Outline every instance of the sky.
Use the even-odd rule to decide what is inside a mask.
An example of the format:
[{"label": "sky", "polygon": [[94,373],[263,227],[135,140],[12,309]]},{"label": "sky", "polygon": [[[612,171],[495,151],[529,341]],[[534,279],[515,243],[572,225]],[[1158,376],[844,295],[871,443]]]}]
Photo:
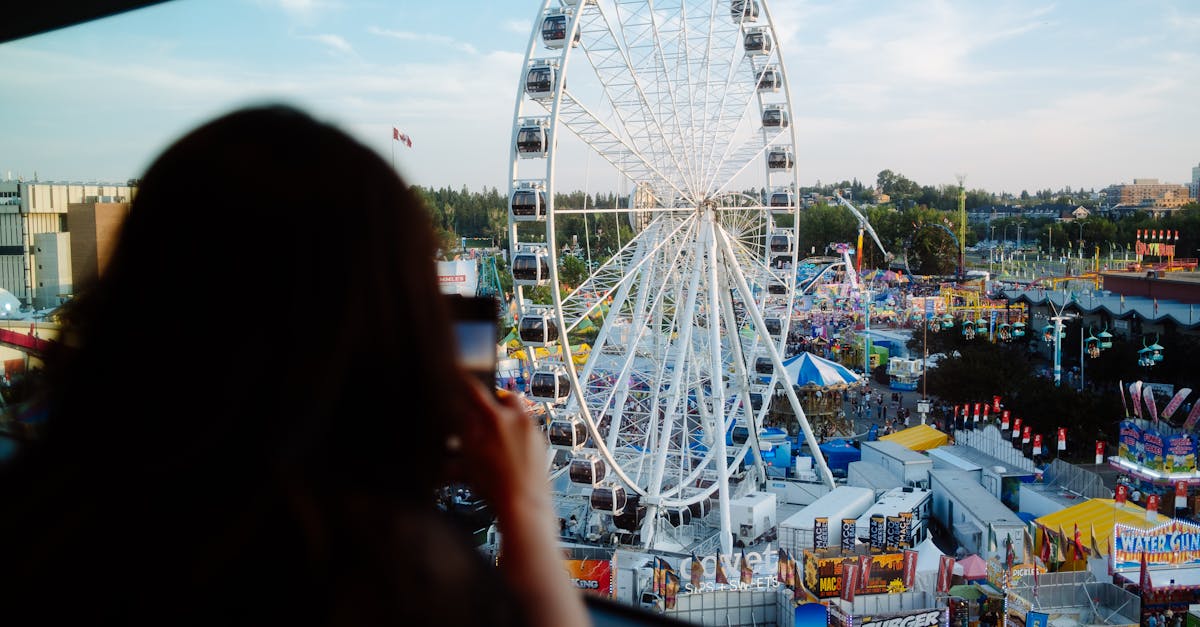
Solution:
[{"label": "sky", "polygon": [[[515,101],[526,49],[542,3],[532,0],[176,0],[0,45],[0,177],[63,181],[121,182],[139,176],[159,152],[189,128],[237,106],[266,101],[293,103],[341,126],[395,165],[409,182],[428,187],[506,188]],[[797,135],[797,164],[801,185],[856,179],[870,184],[887,168],[923,185],[957,184],[994,192],[1100,188],[1142,177],[1185,185],[1200,159],[1200,3],[1190,0],[1101,0],[978,2],[855,0],[774,0],[768,2],[786,68]],[[577,159],[557,164],[561,189],[613,190],[614,185],[591,180],[591,166]],[[392,141],[392,127],[412,137],[412,148]]]}]

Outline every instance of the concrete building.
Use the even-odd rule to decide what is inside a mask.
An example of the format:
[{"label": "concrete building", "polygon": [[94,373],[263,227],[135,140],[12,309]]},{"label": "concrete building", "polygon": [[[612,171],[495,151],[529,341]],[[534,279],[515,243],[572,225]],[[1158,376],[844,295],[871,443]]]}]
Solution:
[{"label": "concrete building", "polygon": [[130,209],[130,202],[105,203],[99,202],[71,203],[68,210],[68,226],[70,230],[70,256],[72,263],[71,281],[76,286],[81,286],[101,275],[112,255],[120,228]]},{"label": "concrete building", "polygon": [[[24,307],[41,308],[55,306],[70,295],[78,281],[76,275],[100,269],[110,244],[107,240],[116,234],[111,225],[127,212],[134,189],[127,185],[94,183],[79,183],[2,180],[0,184],[0,287],[14,294]],[[83,260],[74,259],[73,243],[56,235],[70,233],[69,214],[72,205],[98,205],[98,209],[83,212],[75,225],[92,244],[96,255]],[[54,237],[38,237],[43,234]]]},{"label": "concrete building", "polygon": [[1200,164],[1191,169],[1191,194],[1193,198],[1200,198]]},{"label": "concrete building", "polygon": [[1159,183],[1158,179],[1147,179],[1134,179],[1132,184],[1121,184],[1110,186],[1106,191],[1107,202],[1111,205],[1140,206],[1146,206],[1170,209],[1175,209],[1191,202],[1192,198],[1189,187],[1185,185]]}]

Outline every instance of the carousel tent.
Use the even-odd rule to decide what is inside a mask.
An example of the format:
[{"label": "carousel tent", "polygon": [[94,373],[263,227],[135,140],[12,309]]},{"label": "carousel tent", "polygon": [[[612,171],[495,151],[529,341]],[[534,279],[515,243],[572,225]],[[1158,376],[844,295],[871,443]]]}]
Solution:
[{"label": "carousel tent", "polygon": [[[1035,523],[1044,530],[1057,535],[1061,532],[1069,542],[1074,540],[1074,531],[1077,525],[1080,532],[1080,543],[1084,549],[1090,551],[1093,532],[1096,547],[1102,555],[1109,552],[1109,541],[1115,525],[1119,524],[1140,529],[1148,529],[1169,521],[1169,517],[1156,512],[1149,520],[1145,508],[1129,503],[1118,504],[1113,499],[1093,498],[1084,502],[1035,519]],[[1045,534],[1039,532],[1037,540],[1039,550]]]},{"label": "carousel tent", "polygon": [[948,435],[929,425],[925,424],[913,426],[879,438],[884,441],[892,441],[915,451],[924,451],[948,444]]},{"label": "carousel tent", "polygon": [[843,365],[817,356],[808,352],[803,352],[783,362],[788,375],[788,379],[794,384],[802,386],[811,384],[822,387],[856,383],[860,377]]}]

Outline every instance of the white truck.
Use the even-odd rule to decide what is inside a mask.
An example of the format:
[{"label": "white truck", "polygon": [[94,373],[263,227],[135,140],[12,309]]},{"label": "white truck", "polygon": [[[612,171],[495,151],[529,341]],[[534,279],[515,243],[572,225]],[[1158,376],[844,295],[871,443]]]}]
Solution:
[{"label": "white truck", "polygon": [[868,488],[845,486],[838,486],[809,505],[796,512],[779,524],[779,546],[795,555],[814,546],[814,524],[817,518],[825,518],[828,522],[828,547],[838,547],[842,539],[842,519],[856,519],[876,501],[874,491]]}]

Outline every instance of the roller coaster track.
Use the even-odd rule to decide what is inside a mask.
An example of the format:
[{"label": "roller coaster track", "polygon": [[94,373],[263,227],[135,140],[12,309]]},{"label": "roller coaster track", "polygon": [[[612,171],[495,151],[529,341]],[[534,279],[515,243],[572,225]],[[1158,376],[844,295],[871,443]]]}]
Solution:
[{"label": "roller coaster track", "polygon": [[52,345],[53,341],[37,338],[30,334],[23,333],[7,329],[0,329],[0,345],[18,350],[35,357],[43,357]]}]

